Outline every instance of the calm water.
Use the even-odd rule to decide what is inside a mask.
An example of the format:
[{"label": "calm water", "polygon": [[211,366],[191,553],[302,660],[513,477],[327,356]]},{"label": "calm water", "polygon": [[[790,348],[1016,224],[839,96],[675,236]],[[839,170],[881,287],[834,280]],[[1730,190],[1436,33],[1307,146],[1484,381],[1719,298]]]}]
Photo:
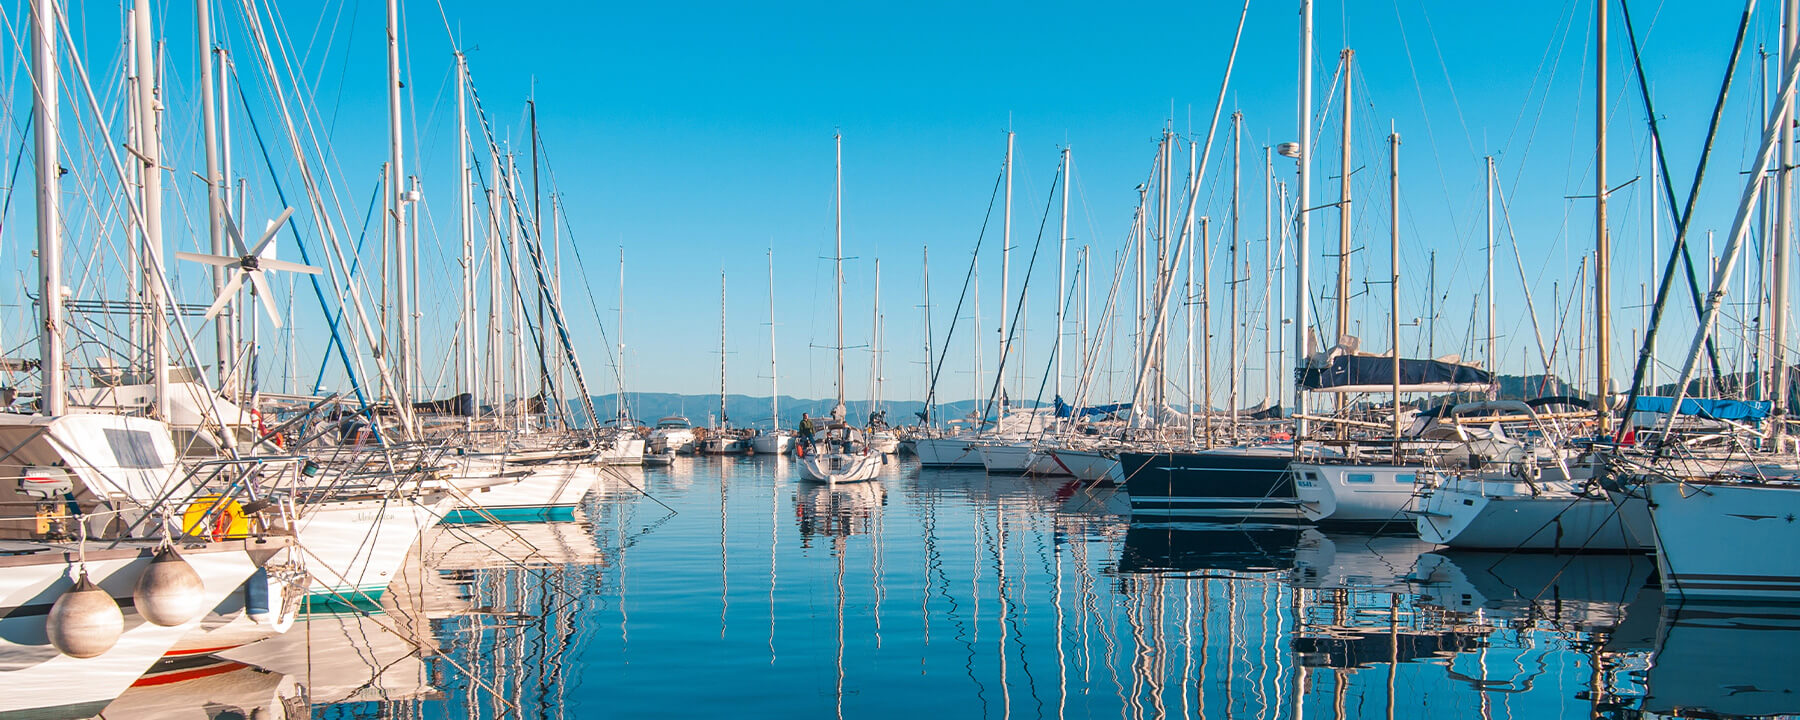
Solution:
[{"label": "calm water", "polygon": [[619,483],[593,494],[583,522],[492,528],[435,529],[423,547],[424,561],[390,592],[387,613],[313,618],[287,635],[174,683],[134,691],[108,711],[108,717],[222,717],[220,709],[261,707],[270,716],[359,717],[996,717],[1535,718],[1798,713],[1800,697],[1800,608],[1670,608],[1645,585],[1654,568],[1643,558],[1437,553],[1416,540],[1244,525],[1132,524],[1111,491],[1077,492],[1062,484],[892,465],[879,483],[831,489],[802,481],[786,460],[691,459],[630,475],[655,501]]}]

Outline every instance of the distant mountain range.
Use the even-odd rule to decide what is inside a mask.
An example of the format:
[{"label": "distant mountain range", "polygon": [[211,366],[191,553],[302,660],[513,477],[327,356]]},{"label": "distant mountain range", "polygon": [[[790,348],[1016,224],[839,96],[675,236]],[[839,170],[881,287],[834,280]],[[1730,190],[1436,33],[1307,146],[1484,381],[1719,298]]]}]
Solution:
[{"label": "distant mountain range", "polygon": [[[667,416],[685,416],[696,426],[708,426],[719,413],[719,396],[669,393],[626,393],[626,406],[634,420],[647,425]],[[1527,399],[1551,396],[1579,394],[1560,377],[1541,375],[1501,375],[1499,379],[1499,398],[1504,399]],[[725,412],[731,425],[741,427],[770,427],[771,407],[768,396],[726,395]],[[781,427],[796,427],[803,412],[819,417],[829,413],[834,402],[830,399],[806,399],[783,395],[780,399]],[[887,410],[889,423],[896,425],[915,424],[924,402],[916,400],[897,400],[881,403]],[[939,420],[967,417],[981,409],[981,399],[939,403]],[[871,407],[867,400],[846,401],[848,417],[859,424],[866,421]],[[611,418],[616,407],[614,394],[594,396],[595,409],[602,418]],[[1742,384],[1747,378],[1729,375],[1720,384],[1728,390]],[[1670,383],[1645,392],[1652,395],[1670,395],[1675,387]],[[1796,394],[1800,396],[1800,373],[1796,373],[1794,386]],[[1700,382],[1690,385],[1690,393],[1701,392]],[[1026,402],[1018,405],[1029,407],[1034,403]]]},{"label": "distant mountain range", "polygon": [[[661,417],[686,416],[695,426],[708,426],[719,415],[719,397],[715,395],[692,395],[668,393],[625,393],[625,408],[635,420],[642,424],[652,424]],[[725,399],[725,413],[731,425],[741,427],[771,427],[771,405],[769,397],[728,394]],[[827,415],[836,401],[832,399],[804,399],[784,395],[779,398],[782,427],[792,428],[798,425],[802,412],[816,417]],[[889,424],[915,424],[925,404],[919,400],[883,401]],[[979,410],[982,402],[973,399],[939,404],[939,416],[944,419],[963,417]],[[871,404],[862,400],[846,401],[847,417],[860,424],[868,419]],[[596,411],[602,418],[610,418],[617,410],[615,394],[593,396]]]}]

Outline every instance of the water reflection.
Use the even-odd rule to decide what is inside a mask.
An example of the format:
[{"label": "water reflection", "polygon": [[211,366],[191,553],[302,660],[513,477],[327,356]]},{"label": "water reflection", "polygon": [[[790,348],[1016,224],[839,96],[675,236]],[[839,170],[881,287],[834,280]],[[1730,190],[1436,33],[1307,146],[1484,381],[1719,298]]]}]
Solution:
[{"label": "water reflection", "polygon": [[878,482],[833,487],[799,481],[786,461],[690,458],[600,488],[578,523],[440,528],[428,534],[380,613],[313,617],[286,635],[188,666],[171,666],[109,708],[109,717],[559,717],[614,716],[1044,717],[1492,718],[1780,715],[1800,712],[1800,608],[1667,606],[1651,586],[1654,567],[1642,557],[1443,552],[1412,538],[1257,524],[1133,523],[1101,502],[1073,502],[1063,483],[889,466]]}]

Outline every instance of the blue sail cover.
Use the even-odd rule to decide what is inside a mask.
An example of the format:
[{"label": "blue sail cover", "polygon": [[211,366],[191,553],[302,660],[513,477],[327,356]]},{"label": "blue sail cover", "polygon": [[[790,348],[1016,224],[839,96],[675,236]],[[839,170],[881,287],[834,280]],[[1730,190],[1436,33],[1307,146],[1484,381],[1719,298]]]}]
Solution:
[{"label": "blue sail cover", "polygon": [[1060,418],[1079,417],[1103,417],[1112,415],[1121,411],[1128,410],[1133,406],[1129,403],[1119,403],[1075,409],[1065,403],[1061,396],[1057,396],[1054,401],[1055,415]]},{"label": "blue sail cover", "polygon": [[[1304,368],[1298,371],[1301,385],[1304,389],[1319,392],[1385,392],[1394,389],[1394,359],[1388,356],[1360,355],[1337,355],[1326,367]],[[1401,392],[1452,392],[1486,390],[1493,382],[1493,374],[1478,367],[1441,361],[1403,358],[1399,364]]]},{"label": "blue sail cover", "polygon": [[[1768,416],[1772,408],[1772,403],[1767,401],[1746,401],[1727,399],[1683,398],[1680,414],[1696,416],[1704,419],[1738,421],[1760,421]],[[1635,412],[1669,413],[1675,401],[1670,397],[1640,396],[1633,408]]]}]

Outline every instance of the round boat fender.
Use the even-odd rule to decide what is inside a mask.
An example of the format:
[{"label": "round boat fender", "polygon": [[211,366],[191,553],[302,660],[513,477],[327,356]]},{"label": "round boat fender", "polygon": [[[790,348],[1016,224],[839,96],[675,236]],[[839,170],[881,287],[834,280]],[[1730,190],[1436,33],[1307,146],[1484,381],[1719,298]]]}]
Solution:
[{"label": "round boat fender", "polygon": [[157,550],[151,562],[134,587],[133,596],[135,609],[151,624],[164,627],[178,626],[201,617],[207,610],[204,599],[204,582],[198,573],[169,546]]},{"label": "round boat fender", "polygon": [[84,570],[74,585],[57,598],[47,616],[46,633],[51,644],[62,654],[77,658],[92,658],[104,654],[116,645],[124,630],[123,612],[110,594],[93,583]]}]

